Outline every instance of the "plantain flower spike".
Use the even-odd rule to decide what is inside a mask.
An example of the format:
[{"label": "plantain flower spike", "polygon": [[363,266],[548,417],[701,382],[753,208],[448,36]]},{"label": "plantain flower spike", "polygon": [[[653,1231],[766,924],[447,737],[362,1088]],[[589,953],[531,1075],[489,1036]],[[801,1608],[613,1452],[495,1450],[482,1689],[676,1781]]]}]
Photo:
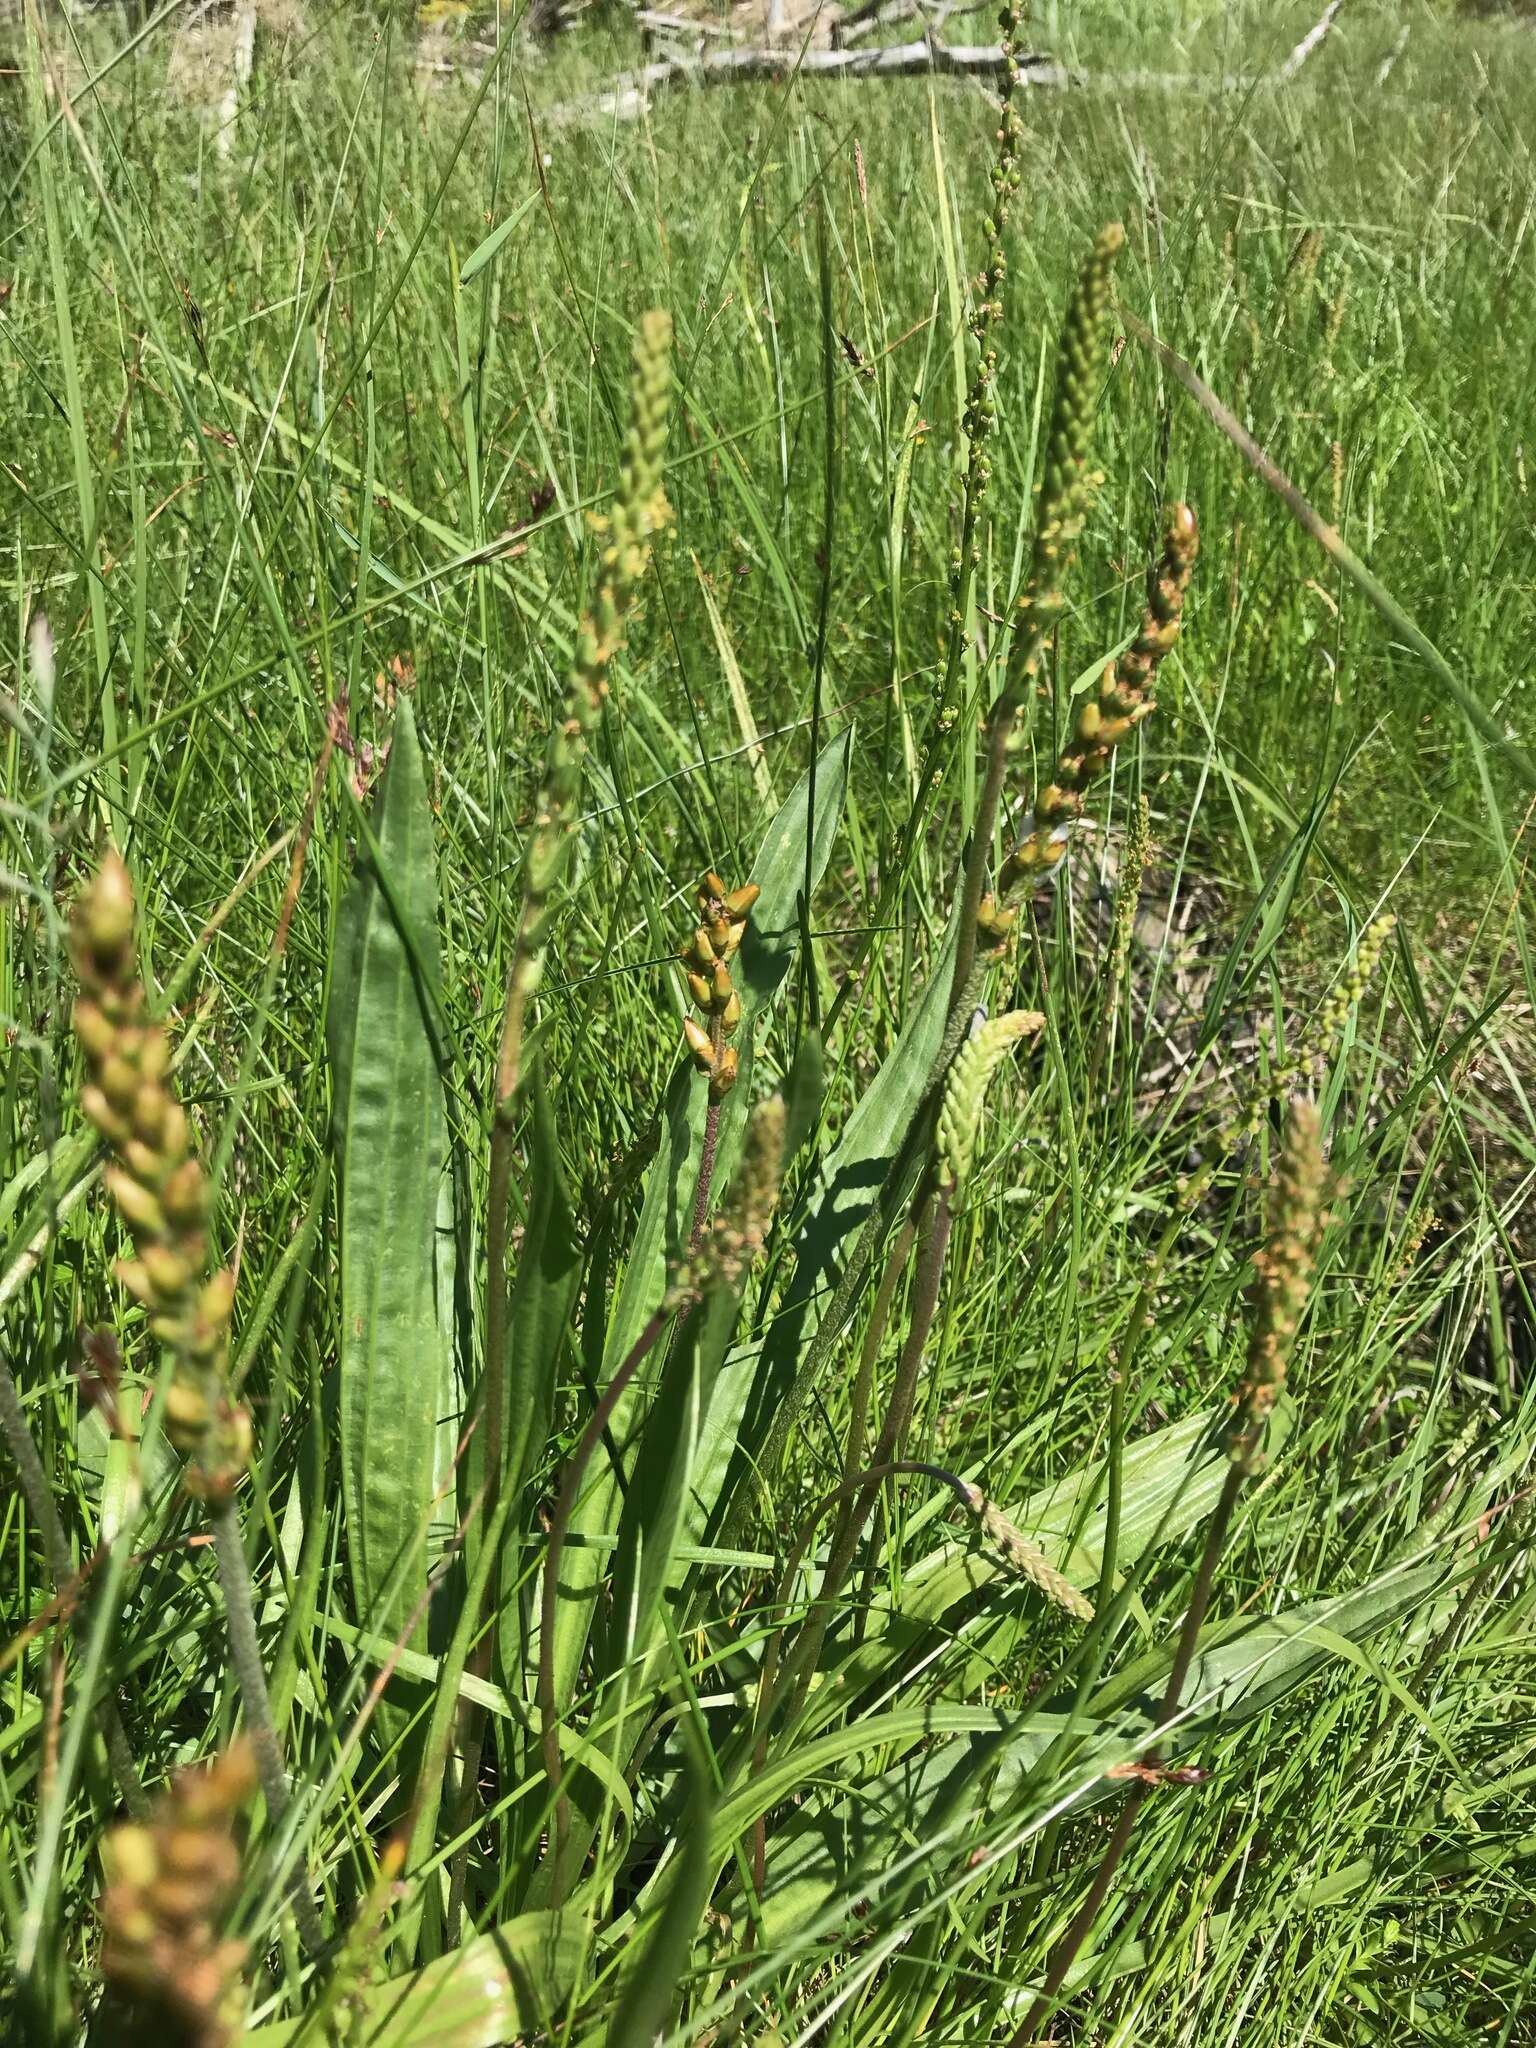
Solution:
[{"label": "plantain flower spike", "polygon": [[1033,1584],[1045,1596],[1079,1621],[1092,1621],[1095,1611],[1093,1605],[981,1490],[968,1482],[960,1481],[960,1487],[981,1532],[1010,1568]]},{"label": "plantain flower spike", "polygon": [[1167,514],[1160,553],[1150,576],[1147,601],[1138,635],[1116,661],[1106,665],[1098,687],[1079,702],[1072,737],[1058,763],[1054,780],[1038,795],[1023,834],[1006,861],[999,880],[999,895],[1004,899],[1053,874],[1065,854],[1072,828],[1082,814],[1086,789],[1108,766],[1116,749],[1156,708],[1150,693],[1160,663],[1176,644],[1182,624],[1185,599],[1198,553],[1198,526],[1191,507],[1176,503]]},{"label": "plantain flower spike", "polygon": [[1342,1034],[1351,1012],[1358,1008],[1380,964],[1385,946],[1397,923],[1393,913],[1383,913],[1361,933],[1352,962],[1326,996],[1315,1018],[1301,1033],[1293,1053],[1275,1063],[1268,1075],[1249,1090],[1237,1114],[1222,1133],[1222,1144],[1230,1150],[1257,1137],[1270,1107],[1299,1084],[1316,1084]]},{"label": "plantain flower spike", "polygon": [[1254,1257],[1253,1320],[1245,1374],[1237,1393],[1227,1450],[1233,1463],[1249,1476],[1261,1470],[1264,1427],[1283,1389],[1301,1318],[1310,1296],[1317,1247],[1326,1221],[1325,1199],[1326,1181],[1317,1108],[1302,1098],[1291,1102],[1285,1125],[1280,1162],[1270,1196],[1264,1246]]},{"label": "plantain flower spike", "polygon": [[209,1272],[207,1179],[191,1150],[192,1132],[169,1079],[169,1046],[163,1027],[148,1018],[135,953],[136,911],[131,881],[121,858],[113,851],[77,903],[72,925],[72,952],[81,987],[73,1018],[88,1070],[80,1104],[111,1150],[103,1181],[132,1237],[136,1256],[118,1266],[119,1278],[149,1313],[151,1328],[175,1361],[164,1408],[167,1436],[189,1458],[185,1484],[204,1499],[224,1499],[232,1492],[249,1460],[252,1438],[248,1412],[233,1400],[228,1383],[229,1330],[235,1279],[229,1270]]},{"label": "plantain flower spike", "polygon": [[1021,700],[1025,681],[1035,673],[1041,644],[1065,607],[1064,583],[1099,479],[1090,467],[1091,433],[1107,364],[1110,333],[1110,294],[1113,268],[1126,239],[1123,226],[1113,223],[1100,230],[1086,258],[1066,314],[1059,344],[1055,398],[1047,438],[1036,528],[1029,570],[1019,603],[1022,617],[1015,636],[1013,669],[1008,688],[1015,701]]},{"label": "plantain flower spike", "polygon": [[754,883],[732,890],[713,870],[701,880],[696,897],[700,921],[687,945],[680,949],[690,996],[707,1021],[707,1028],[691,1017],[684,1020],[685,1046],[697,1070],[709,1079],[711,1102],[720,1103],[734,1084],[738,1070],[738,1054],[726,1042],[738,1028],[743,1014],[740,996],[733,982],[730,965],[741,945],[750,914],[761,891]]},{"label": "plantain flower spike", "polygon": [[949,1069],[937,1127],[938,1168],[942,1186],[957,1190],[969,1178],[980,1133],[986,1090],[992,1075],[1019,1039],[1037,1033],[1046,1021],[1040,1013],[1014,1010],[985,1022],[963,1043]]},{"label": "plantain flower spike", "polygon": [[102,1847],[107,1883],[102,1898],[101,1974],[114,1993],[133,2007],[145,2039],[153,2028],[160,2038],[192,2048],[226,2048],[241,2035],[245,1999],[239,1977],[246,1958],[246,1944],[222,1937],[219,1924],[241,1880],[241,1861],[230,1823],[254,1791],[256,1775],[250,1750],[242,1740],[212,1764],[180,1773],[146,1824],[122,1824],[110,1831]]},{"label": "plantain flower spike", "polygon": [[662,483],[670,386],[671,319],[665,312],[650,311],[641,318],[634,346],[630,396],[630,422],[624,445],[618,491],[609,515],[592,522],[604,537],[590,600],[578,626],[575,654],[560,715],[553,732],[526,853],[523,905],[511,968],[497,1079],[497,1103],[508,1113],[521,1079],[524,1018],[543,975],[549,934],[573,850],[587,753],[601,721],[611,664],[623,642],[628,615],[647,566],[652,540],[671,518]]}]

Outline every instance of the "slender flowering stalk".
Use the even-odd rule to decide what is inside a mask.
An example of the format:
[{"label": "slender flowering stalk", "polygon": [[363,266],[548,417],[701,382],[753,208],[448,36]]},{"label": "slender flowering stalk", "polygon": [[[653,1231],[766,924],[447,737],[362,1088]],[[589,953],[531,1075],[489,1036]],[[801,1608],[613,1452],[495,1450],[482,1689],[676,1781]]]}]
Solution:
[{"label": "slender flowering stalk", "polygon": [[1085,1099],[1093,1099],[1114,1024],[1129,958],[1143,882],[1151,844],[1149,805],[1143,794],[1137,800],[1123,848],[1103,978],[1103,998],[1083,1092]]},{"label": "slender flowering stalk", "polygon": [[979,927],[984,882],[1019,710],[1038,673],[1042,651],[1065,606],[1065,582],[1099,478],[1090,468],[1091,430],[1108,358],[1111,276],[1126,236],[1117,222],[1100,231],[1084,264],[1064,321],[1058,354],[1056,392],[1048,433],[1035,534],[1004,681],[989,713],[986,767],[961,894],[959,934],[951,991],[951,1014],[961,1005],[980,938],[988,948],[1001,943],[1007,931]]},{"label": "slender flowering stalk", "polygon": [[[671,517],[662,482],[671,382],[671,320],[656,309],[642,316],[633,346],[629,417],[617,495],[606,519],[592,521],[605,537],[589,604],[580,621],[564,702],[551,739],[525,857],[522,905],[505,994],[488,1162],[486,1229],[487,1258],[482,1426],[485,1447],[484,1524],[495,1520],[503,1476],[508,1328],[507,1250],[511,1217],[515,1117],[523,1071],[527,1011],[543,976],[549,936],[574,851],[587,753],[601,722],[613,660],[622,646],[629,613],[646,570],[653,540]],[[457,1818],[465,1823],[472,1803],[481,1736],[479,1711],[467,1708],[462,1743],[465,1764]],[[473,1676],[488,1672],[493,1638],[488,1630],[472,1659]],[[498,1574],[493,1570],[487,1597],[492,1606],[499,1600]],[[456,1894],[463,1884],[463,1859],[451,1879]]]},{"label": "slender flowering stalk", "polygon": [[1161,553],[1150,578],[1147,604],[1137,636],[1116,662],[1107,664],[1097,690],[1086,694],[1079,705],[1071,738],[1058,763],[1054,780],[1038,795],[1031,815],[999,877],[1000,916],[1008,917],[1008,900],[1053,873],[1065,855],[1072,828],[1082,815],[1086,790],[1107,768],[1116,749],[1156,708],[1150,693],[1159,664],[1172,649],[1181,629],[1184,603],[1198,549],[1198,530],[1192,509],[1182,504],[1171,507],[1165,526]]},{"label": "slender flowering stalk", "polygon": [[1255,1258],[1256,1282],[1247,1366],[1228,1433],[1229,1469],[1208,1528],[1190,1600],[1182,1622],[1150,1749],[1139,1760],[1139,1775],[1128,1794],[1085,1900],[1053,1951],[1040,1992],[1010,2048],[1031,2048],[1103,1906],[1149,1790],[1158,1780],[1162,1733],[1177,1717],[1243,1482],[1262,1469],[1261,1443],[1265,1424],[1282,1387],[1312,1283],[1317,1245],[1326,1220],[1324,1205],[1325,1179],[1317,1111],[1308,1101],[1292,1102],[1285,1126],[1282,1155],[1268,1209],[1264,1246]]},{"label": "slender flowering stalk", "polygon": [[[957,540],[951,558],[949,627],[942,673],[934,695],[935,714],[908,812],[913,825],[927,815],[928,797],[941,770],[955,717],[954,699],[972,618],[975,581],[981,558],[981,515],[991,476],[989,442],[995,419],[993,392],[998,363],[996,341],[1004,316],[1003,294],[1008,268],[1005,248],[1012,201],[1020,180],[1021,126],[1018,113],[1018,40],[1025,10],[1016,0],[1004,0],[998,15],[1004,63],[992,172],[993,204],[983,229],[987,245],[987,264],[975,279],[969,325],[975,348],[962,421],[967,441],[966,467],[960,497]],[[910,834],[899,857],[892,862],[858,959],[833,1002],[824,1026],[828,1037],[852,989],[857,986],[876,933],[884,929],[908,877],[914,844]]]},{"label": "slender flowering stalk", "polygon": [[631,411],[617,495],[607,519],[593,521],[605,536],[591,599],[578,627],[575,655],[560,719],[554,730],[525,860],[523,907],[508,982],[495,1097],[500,1111],[510,1106],[519,1085],[527,1007],[542,978],[549,931],[573,849],[586,754],[601,720],[611,664],[623,643],[627,618],[648,563],[653,538],[671,517],[662,482],[671,380],[671,321],[663,311],[643,315],[634,347],[630,393]]},{"label": "slender flowering stalk", "polygon": [[977,530],[992,471],[987,445],[996,418],[992,392],[998,365],[996,335],[1003,318],[1003,295],[1007,273],[1005,245],[1011,202],[1019,184],[1021,128],[1017,107],[1017,40],[1022,17],[1020,8],[1006,0],[998,15],[1004,61],[995,156],[991,172],[993,206],[982,227],[988,250],[986,268],[975,278],[970,328],[976,351],[963,419],[968,446],[961,516],[961,532],[952,559],[952,602],[949,652],[939,697],[940,715],[946,710],[958,669],[980,552]]}]

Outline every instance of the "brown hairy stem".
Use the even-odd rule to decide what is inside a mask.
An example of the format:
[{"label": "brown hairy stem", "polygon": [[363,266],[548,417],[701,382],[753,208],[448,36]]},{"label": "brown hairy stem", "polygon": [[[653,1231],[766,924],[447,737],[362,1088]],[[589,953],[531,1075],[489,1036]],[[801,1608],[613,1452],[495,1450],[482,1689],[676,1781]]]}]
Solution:
[{"label": "brown hairy stem", "polygon": [[[707,1108],[690,1234],[688,1255],[691,1259],[698,1251],[708,1219],[708,1208],[715,1168],[723,1101],[712,1088]],[[716,1014],[711,1016],[709,1026],[712,1054],[717,1061],[725,1048],[726,1037],[723,1016]]]}]

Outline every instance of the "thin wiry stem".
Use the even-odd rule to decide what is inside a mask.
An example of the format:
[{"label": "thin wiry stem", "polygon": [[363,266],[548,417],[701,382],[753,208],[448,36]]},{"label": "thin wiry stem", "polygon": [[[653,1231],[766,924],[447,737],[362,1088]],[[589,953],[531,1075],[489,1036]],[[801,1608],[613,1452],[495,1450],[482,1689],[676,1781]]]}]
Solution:
[{"label": "thin wiry stem", "polygon": [[[271,1827],[280,1826],[289,1805],[289,1787],[270,1702],[258,1637],[250,1577],[237,1505],[231,1494],[210,1506],[218,1575],[224,1598],[229,1648]],[[301,1935],[313,1953],[324,1947],[325,1936],[312,1900],[302,1880],[292,1896]]]},{"label": "thin wiry stem", "polygon": [[[858,1499],[891,1477],[927,1475],[948,1485],[968,1510],[972,1504],[971,1491],[964,1480],[940,1466],[923,1461],[896,1460],[852,1472],[815,1504],[805,1521],[781,1573],[771,1612],[783,1614],[814,1531],[824,1514],[838,1503]],[[772,1633],[764,1650],[755,1715],[754,1769],[760,1772],[766,1763],[769,1728],[779,1699],[779,1653],[783,1635],[783,1622]],[[753,1886],[761,1899],[765,1873],[766,1819],[759,1815],[753,1831]]]},{"label": "thin wiry stem", "polygon": [[[915,1212],[927,1204],[927,1219],[914,1282],[909,1323],[889,1403],[875,1451],[873,1464],[881,1467],[899,1458],[909,1425],[924,1351],[937,1309],[944,1261],[954,1218],[947,1189],[936,1188],[929,1197],[920,1193]],[[837,1596],[845,1584],[870,1512],[870,1497],[856,1495],[839,1521],[817,1599],[786,1668],[785,1683],[792,1712],[797,1712],[821,1652]]]}]

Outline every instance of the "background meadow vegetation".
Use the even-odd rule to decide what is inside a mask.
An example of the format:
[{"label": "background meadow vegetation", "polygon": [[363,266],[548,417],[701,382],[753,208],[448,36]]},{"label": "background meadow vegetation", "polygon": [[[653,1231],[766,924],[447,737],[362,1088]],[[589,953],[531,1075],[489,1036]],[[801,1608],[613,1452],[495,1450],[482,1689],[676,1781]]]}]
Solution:
[{"label": "background meadow vegetation", "polygon": [[[235,1263],[234,1366],[257,1430],[240,1506],[256,1624],[297,1793],[283,1826],[248,1806],[227,1928],[247,1945],[248,2038],[490,2042],[1012,2040],[1088,1888],[1116,1788],[1145,1744],[1219,1480],[1208,1437],[1239,1378],[1276,1117],[1181,1209],[1184,1186],[1257,1077],[1346,976],[1360,934],[1384,909],[1398,920],[1317,1084],[1335,1200],[1271,1458],[1243,1493],[1188,1691],[1178,1755],[1199,1780],[1149,1800],[1071,1979],[1055,2038],[1081,2042],[1531,2041],[1533,1233],[1529,864],[1536,744],[1530,36],[1433,5],[1356,3],[1293,83],[1274,76],[1317,10],[1306,5],[1040,4],[1023,41],[1082,68],[1074,91],[1022,94],[974,633],[940,721],[971,374],[966,316],[983,257],[997,102],[968,81],[820,82],[664,95],[643,123],[563,111],[636,56],[620,17],[532,47],[508,17],[417,63],[401,19],[314,7],[266,26],[233,129],[166,87],[171,15],[0,30],[0,561],[7,623],[0,984],[0,1338],[81,1582],[54,1576],[18,1491],[0,1505],[0,1909],[14,1969],[0,2011],[12,2039],[121,2038],[98,2009],[103,1833],[122,1815],[88,1703],[104,1691],[152,1793],[242,1719],[205,1521],[91,1397],[116,1341],[126,1416],[146,1403],[158,1369],[80,1107],[66,922],[110,840],[140,902],[142,962],[216,1192],[212,1238]],[[1117,301],[1192,366],[1333,523],[1488,715],[1467,715],[1126,327],[1097,405],[1094,460],[1104,473],[1007,800],[1023,808],[1055,759],[1080,686],[1133,632],[1164,503],[1195,508],[1203,548],[1157,707],[1092,800],[1073,872],[1038,898],[989,1000],[1044,1013],[1041,1037],[1002,1070],[958,1214],[908,1451],[984,1487],[1081,1591],[1096,1592],[1110,1467],[1119,1473],[1123,1593],[1091,1627],[1001,1575],[939,1485],[890,1486],[811,1689],[814,1712],[746,1773],[735,1720],[757,1681],[778,1575],[841,1471],[866,1302],[775,1460],[735,1473],[736,1506],[671,1563],[683,1576],[637,1681],[656,1696],[649,1739],[616,1768],[603,1759],[601,1845],[552,1937],[530,1639],[550,1504],[609,1374],[686,1000],[676,955],[703,870],[777,881],[780,979],[751,1024],[759,1095],[824,1043],[823,1092],[726,1365],[750,1370],[801,1278],[824,1302],[853,1236],[823,1199],[835,1153],[938,972],[978,793],[978,724],[1027,557],[1052,362],[1071,282],[1094,232],[1123,221]],[[431,843],[449,1171],[440,1216],[449,1370],[426,1455],[443,1488],[392,1628],[359,1611],[344,1511],[340,1364],[346,1345],[326,1007],[353,999],[337,944],[403,700],[414,712]],[[588,761],[571,882],[537,999],[546,1099],[516,1130],[511,1264],[548,1239],[557,1161],[576,1276],[506,1555],[507,1613],[464,1695],[486,1711],[479,1800],[423,1820],[422,1748],[456,1637],[474,1529],[474,1449],[454,1472],[482,1368],[488,1137],[504,987],[524,893],[522,857],[618,470],[631,343],[642,314],[674,322],[670,522],[643,577]],[[1148,805],[1154,848],[1122,987],[1103,970],[1124,826]],[[568,1674],[569,1757],[624,1674],[602,1669],[604,1627]],[[1110,1406],[1150,1255],[1173,1221],[1122,1404]],[[317,1954],[282,1904],[301,1864],[327,1943]],[[751,1826],[768,1820],[768,1892],[752,1894]]]}]

